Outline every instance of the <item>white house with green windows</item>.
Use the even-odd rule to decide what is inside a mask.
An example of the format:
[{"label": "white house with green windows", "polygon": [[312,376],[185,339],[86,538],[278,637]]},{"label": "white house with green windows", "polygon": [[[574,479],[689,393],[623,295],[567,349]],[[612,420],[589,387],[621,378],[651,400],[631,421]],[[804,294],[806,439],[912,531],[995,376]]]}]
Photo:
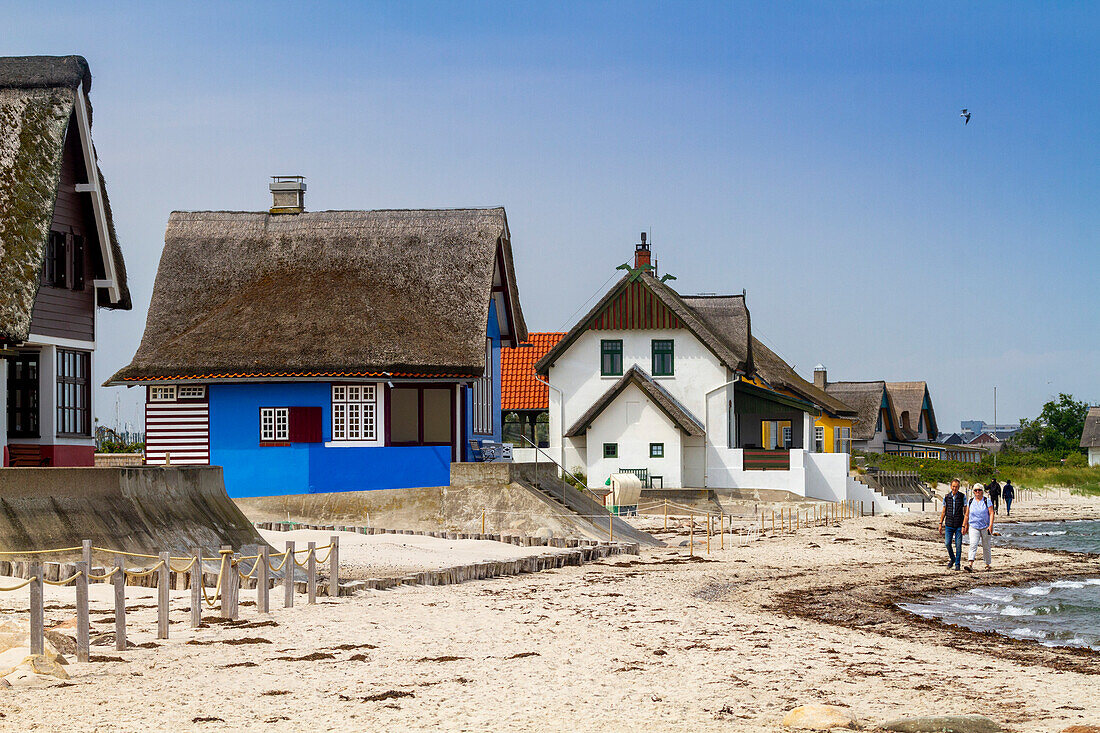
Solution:
[{"label": "white house with green windows", "polygon": [[644,242],[636,247],[634,267],[609,290],[534,367],[550,386],[550,452],[566,469],[583,471],[590,487],[602,486],[613,473],[628,471],[640,475],[648,488],[683,488],[782,489],[799,495],[834,500],[850,498],[847,454],[815,451],[814,420],[824,411],[844,413],[850,409],[804,379],[753,337],[744,295],[685,296],[676,292],[651,268],[649,247]]}]

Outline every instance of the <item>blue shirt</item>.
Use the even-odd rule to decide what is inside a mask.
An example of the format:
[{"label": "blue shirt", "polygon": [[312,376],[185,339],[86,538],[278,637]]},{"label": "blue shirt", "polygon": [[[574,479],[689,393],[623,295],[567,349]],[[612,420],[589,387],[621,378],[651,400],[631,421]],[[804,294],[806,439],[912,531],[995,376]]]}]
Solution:
[{"label": "blue shirt", "polygon": [[985,529],[989,527],[989,508],[992,504],[988,498],[984,498],[980,501],[975,498],[970,500],[968,505],[969,517],[969,527],[976,529]]}]

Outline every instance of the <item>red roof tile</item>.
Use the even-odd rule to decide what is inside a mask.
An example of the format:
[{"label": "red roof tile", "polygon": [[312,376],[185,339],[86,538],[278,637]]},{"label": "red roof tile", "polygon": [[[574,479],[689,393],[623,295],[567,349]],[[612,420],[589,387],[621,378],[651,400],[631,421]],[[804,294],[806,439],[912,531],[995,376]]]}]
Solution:
[{"label": "red roof tile", "polygon": [[536,379],[534,364],[561,340],[565,334],[560,332],[529,333],[529,340],[517,348],[501,348],[502,410],[547,410],[549,406],[548,387]]}]

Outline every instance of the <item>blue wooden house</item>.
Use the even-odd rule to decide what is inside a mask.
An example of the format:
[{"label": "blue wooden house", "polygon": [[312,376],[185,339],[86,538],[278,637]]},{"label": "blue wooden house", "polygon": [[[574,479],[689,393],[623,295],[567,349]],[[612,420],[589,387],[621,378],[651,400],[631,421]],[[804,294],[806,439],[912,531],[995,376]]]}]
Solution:
[{"label": "blue wooden house", "polygon": [[503,208],[479,209],[304,212],[302,180],[279,180],[272,184],[276,205],[268,212],[172,212],[142,341],[132,362],[107,382],[146,389],[146,463],[222,465],[228,494],[237,497],[448,485],[451,463],[472,460],[470,442],[500,441],[500,349],[527,338],[516,286],[508,225]]}]

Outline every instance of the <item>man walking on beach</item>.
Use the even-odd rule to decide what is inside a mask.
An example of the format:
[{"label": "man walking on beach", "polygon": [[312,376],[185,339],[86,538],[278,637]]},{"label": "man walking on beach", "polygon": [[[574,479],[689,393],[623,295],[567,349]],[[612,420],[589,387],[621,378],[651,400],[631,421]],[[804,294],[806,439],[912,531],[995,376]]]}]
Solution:
[{"label": "man walking on beach", "polygon": [[1014,499],[1015,491],[1014,487],[1012,485],[1010,480],[1007,480],[1003,488],[1002,493],[1006,507],[1006,513],[1009,517],[1011,513],[1011,505]]},{"label": "man walking on beach", "polygon": [[960,569],[962,550],[962,537],[966,503],[965,495],[960,491],[960,483],[957,478],[951,481],[951,491],[944,497],[940,520],[940,531],[945,537],[945,543],[949,553],[948,567],[956,570]]},{"label": "man walking on beach", "polygon": [[987,485],[987,488],[988,497],[992,503],[992,506],[995,513],[999,511],[999,503],[1001,496],[1002,490],[1000,485],[995,478]]},{"label": "man walking on beach", "polygon": [[964,519],[963,532],[967,533],[969,540],[968,564],[964,570],[972,572],[979,541],[982,545],[986,571],[991,569],[991,537],[995,515],[990,500],[984,496],[982,484],[976,484],[973,489],[974,495],[967,505],[967,511]]}]

